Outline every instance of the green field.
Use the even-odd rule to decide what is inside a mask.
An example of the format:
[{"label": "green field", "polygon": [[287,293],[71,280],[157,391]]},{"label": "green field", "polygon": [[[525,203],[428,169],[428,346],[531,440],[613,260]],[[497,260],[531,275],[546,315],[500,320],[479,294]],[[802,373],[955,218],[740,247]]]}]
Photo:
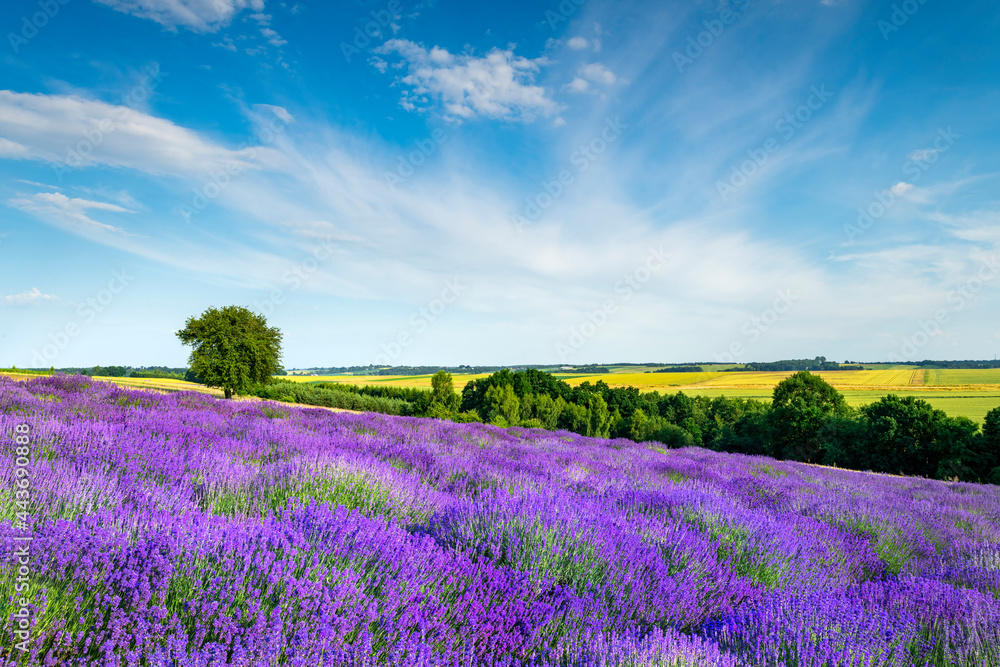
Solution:
[{"label": "green field", "polygon": [[1000,369],[944,369],[942,370],[929,370],[926,384],[930,386],[993,385],[1000,385]]},{"label": "green field", "polygon": [[[981,424],[989,411],[1000,406],[1000,390],[988,391],[946,391],[908,390],[902,387],[898,390],[885,391],[851,390],[840,390],[848,404],[855,407],[869,404],[890,393],[901,395],[910,395],[926,401],[936,408],[944,411],[951,416],[962,416],[967,417]],[[770,402],[772,393],[767,390],[756,389],[706,388],[681,388],[686,394],[707,396],[712,398],[720,396],[757,399]]]}]

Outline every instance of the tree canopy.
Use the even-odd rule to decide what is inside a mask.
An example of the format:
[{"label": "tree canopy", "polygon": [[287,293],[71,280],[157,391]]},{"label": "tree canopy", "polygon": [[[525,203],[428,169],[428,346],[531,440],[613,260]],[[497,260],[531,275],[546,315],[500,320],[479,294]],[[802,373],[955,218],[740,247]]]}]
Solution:
[{"label": "tree canopy", "polygon": [[282,333],[276,328],[268,327],[264,317],[240,306],[229,306],[220,309],[209,308],[199,318],[189,317],[184,328],[176,333],[182,343],[193,347],[189,360],[191,372],[200,378],[207,386],[223,388],[227,399],[234,394],[245,394],[253,385],[266,383],[281,370],[281,349]]}]

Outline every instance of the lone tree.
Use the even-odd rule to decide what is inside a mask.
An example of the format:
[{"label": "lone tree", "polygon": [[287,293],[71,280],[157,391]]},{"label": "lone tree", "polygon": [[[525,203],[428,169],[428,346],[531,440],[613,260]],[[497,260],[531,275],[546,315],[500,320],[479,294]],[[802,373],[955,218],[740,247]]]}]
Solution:
[{"label": "lone tree", "polygon": [[193,346],[189,361],[191,372],[200,378],[207,386],[223,388],[226,399],[231,399],[234,393],[244,393],[254,384],[268,382],[273,374],[281,371],[281,332],[276,328],[268,327],[265,318],[239,306],[230,306],[219,309],[209,308],[199,318],[189,317],[185,326],[177,335],[183,344]]},{"label": "lone tree", "polygon": [[800,461],[811,462],[818,459],[822,446],[819,436],[820,430],[830,417],[847,415],[850,411],[842,395],[819,376],[805,371],[800,371],[780,382],[774,389],[770,416],[774,438],[772,455],[776,458],[789,458]]}]

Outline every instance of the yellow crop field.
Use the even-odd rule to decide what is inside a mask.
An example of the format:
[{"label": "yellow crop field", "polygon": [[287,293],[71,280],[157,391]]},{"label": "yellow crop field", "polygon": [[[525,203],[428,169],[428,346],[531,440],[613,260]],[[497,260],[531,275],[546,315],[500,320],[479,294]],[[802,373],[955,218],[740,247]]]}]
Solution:
[{"label": "yellow crop field", "polygon": [[[431,375],[380,376],[374,375],[333,375],[323,376],[289,375],[275,379],[304,383],[326,382],[364,386],[364,385],[379,386],[383,385],[410,388],[416,388],[431,389]],[[456,391],[460,391],[469,381],[486,377],[488,374],[462,375],[453,374],[453,381]]]},{"label": "yellow crop field", "polygon": [[137,388],[165,391],[192,391],[222,395],[223,391],[187,381],[164,378],[142,378],[120,377],[105,377],[97,376],[92,379],[110,382],[129,388]]},{"label": "yellow crop field", "polygon": [[595,384],[599,381],[603,381],[611,387],[622,387],[631,386],[643,389],[655,389],[661,387],[673,387],[684,386],[702,382],[723,374],[716,372],[703,372],[701,373],[618,373],[591,375],[585,376],[555,375],[573,386],[577,386],[585,381]]},{"label": "yellow crop field", "polygon": [[915,376],[923,377],[924,370],[905,369],[898,369],[853,371],[831,371],[817,373],[833,386],[908,386],[913,385]]},{"label": "yellow crop field", "polygon": [[[566,381],[575,386],[585,381],[593,383],[601,379],[610,386],[632,386],[645,389],[655,389],[659,387],[726,388],[771,389],[781,381],[793,375],[793,371],[775,372],[732,372],[613,374],[587,376],[565,377]],[[925,371],[905,368],[899,369],[852,371],[828,371],[815,373],[836,387],[851,388],[874,388],[919,386],[922,382]]]}]

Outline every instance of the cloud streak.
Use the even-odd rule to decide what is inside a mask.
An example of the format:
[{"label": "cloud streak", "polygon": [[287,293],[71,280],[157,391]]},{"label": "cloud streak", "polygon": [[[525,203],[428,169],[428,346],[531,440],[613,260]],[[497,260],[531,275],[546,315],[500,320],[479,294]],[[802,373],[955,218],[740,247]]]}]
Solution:
[{"label": "cloud streak", "polygon": [[216,32],[219,28],[228,24],[234,16],[247,9],[261,12],[264,8],[264,0],[94,0],[119,12],[154,21],[171,30],[181,27],[200,33]]}]

